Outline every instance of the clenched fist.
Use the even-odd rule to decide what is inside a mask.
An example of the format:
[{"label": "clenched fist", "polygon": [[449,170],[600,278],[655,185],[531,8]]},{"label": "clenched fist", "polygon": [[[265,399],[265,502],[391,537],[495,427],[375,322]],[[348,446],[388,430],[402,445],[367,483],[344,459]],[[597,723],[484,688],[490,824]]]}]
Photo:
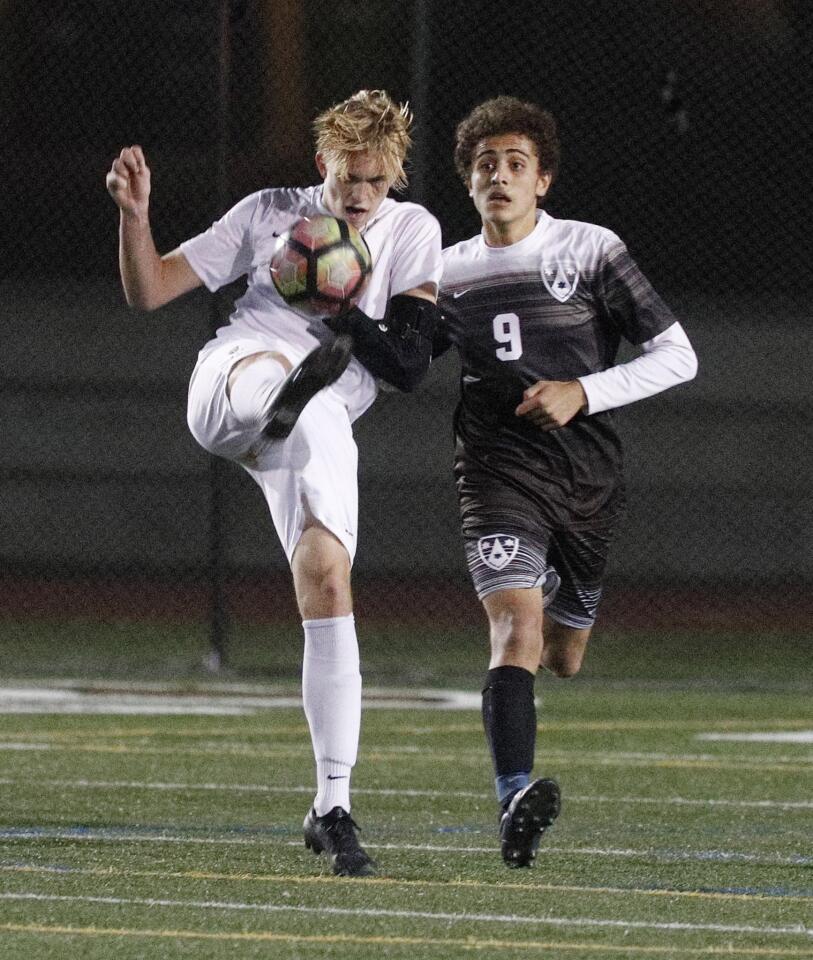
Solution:
[{"label": "clenched fist", "polygon": [[136,144],[122,149],[118,157],[114,160],[111,168],[106,177],[106,184],[108,191],[122,212],[133,216],[142,217],[146,216],[149,205],[150,183],[150,172],[142,148]]}]

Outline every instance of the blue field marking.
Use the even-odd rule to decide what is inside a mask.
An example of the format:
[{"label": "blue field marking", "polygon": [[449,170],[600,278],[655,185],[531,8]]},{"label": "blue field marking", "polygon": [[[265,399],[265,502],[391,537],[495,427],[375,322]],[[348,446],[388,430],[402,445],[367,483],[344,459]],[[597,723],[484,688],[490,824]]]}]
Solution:
[{"label": "blue field marking", "polygon": [[221,826],[213,828],[191,826],[187,824],[177,825],[140,825],[133,827],[95,827],[83,824],[61,827],[42,827],[36,826],[0,827],[0,839],[73,839],[126,840],[130,838],[163,840],[168,838],[192,841],[196,839],[216,839],[222,837],[246,837],[248,841],[261,840],[265,838],[286,838],[299,835],[301,828],[288,826],[251,827],[239,825]]},{"label": "blue field marking", "polygon": [[737,886],[715,887],[700,886],[694,889],[701,893],[716,893],[751,896],[758,896],[782,898],[788,897],[801,898],[813,898],[813,888],[775,887]]},{"label": "blue field marking", "polygon": [[[65,828],[30,826],[0,827],[0,840],[80,840],[103,842],[136,842],[251,845],[282,838],[287,846],[300,846],[302,841],[299,825],[259,827],[249,827],[237,825],[212,828],[165,824],[160,826],[148,825],[97,828],[86,825],[77,825]],[[775,855],[740,851],[672,849],[622,849],[574,846],[563,846],[555,843],[546,845],[546,855],[606,857],[647,860],[662,863],[689,862],[708,862],[813,867],[813,856],[797,854]],[[470,846],[438,843],[378,842],[365,843],[370,849],[436,853],[440,852],[467,855],[473,853],[493,854],[493,846]],[[445,832],[447,836],[469,833],[489,837],[488,831],[481,829],[471,831],[453,827]]]}]

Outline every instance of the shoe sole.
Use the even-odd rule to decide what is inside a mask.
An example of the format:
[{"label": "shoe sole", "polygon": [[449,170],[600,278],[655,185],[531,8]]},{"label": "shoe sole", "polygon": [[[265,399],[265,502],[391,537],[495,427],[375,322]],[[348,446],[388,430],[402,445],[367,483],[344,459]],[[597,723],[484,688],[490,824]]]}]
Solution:
[{"label": "shoe sole", "polygon": [[[551,780],[540,780],[533,784],[522,797],[511,814],[512,823],[520,820],[520,825],[513,828],[513,838],[508,847],[504,846],[510,841],[503,841],[503,859],[508,866],[513,868],[530,866],[535,858],[536,852],[533,845],[534,838],[541,836],[552,824],[558,816],[561,808],[561,796],[558,784]],[[527,840],[527,850],[524,843],[520,850],[519,840]]]},{"label": "shoe sole", "polygon": [[319,391],[335,382],[347,368],[351,355],[352,342],[348,336],[339,336],[330,344],[319,347],[306,356],[300,364],[293,369],[281,386],[272,404],[268,422],[263,431],[265,436],[272,439],[284,439],[290,434],[306,405]]}]

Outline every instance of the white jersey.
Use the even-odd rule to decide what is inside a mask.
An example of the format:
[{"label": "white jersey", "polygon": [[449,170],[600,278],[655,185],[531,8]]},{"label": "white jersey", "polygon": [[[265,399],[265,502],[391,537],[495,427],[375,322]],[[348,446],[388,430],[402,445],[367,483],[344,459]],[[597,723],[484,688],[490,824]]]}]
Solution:
[{"label": "white jersey", "polygon": [[[246,339],[269,345],[268,349],[280,349],[280,341],[289,347],[295,362],[333,335],[319,318],[308,317],[287,305],[274,288],[268,265],[280,235],[302,217],[329,213],[322,201],[322,185],[302,188],[277,188],[261,190],[243,199],[203,233],[181,244],[180,248],[192,268],[211,292],[247,274],[249,288],[237,302],[229,323],[218,330],[214,343]],[[365,292],[358,305],[367,315],[380,320],[385,314],[390,297],[430,282],[439,283],[442,270],[440,226],[434,217],[420,205],[386,198],[361,232],[372,254],[373,270]],[[377,380],[354,358],[334,388],[344,397],[353,420],[371,405],[377,393]]]}]

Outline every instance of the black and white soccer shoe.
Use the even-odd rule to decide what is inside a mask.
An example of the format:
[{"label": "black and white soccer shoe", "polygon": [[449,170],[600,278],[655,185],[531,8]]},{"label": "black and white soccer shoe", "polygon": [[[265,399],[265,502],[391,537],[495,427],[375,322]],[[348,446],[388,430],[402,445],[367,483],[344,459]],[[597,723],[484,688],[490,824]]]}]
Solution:
[{"label": "black and white soccer shoe", "polygon": [[309,353],[284,379],[275,393],[269,409],[268,421],[263,431],[265,436],[272,439],[284,439],[290,434],[305,406],[319,391],[335,382],[346,369],[351,357],[352,341],[348,335],[340,335],[330,343],[322,344]]},{"label": "black and white soccer shoe", "polygon": [[561,807],[561,799],[559,785],[551,779],[537,779],[515,793],[501,817],[499,831],[502,858],[509,868],[531,867],[535,858],[541,837],[559,815]]},{"label": "black and white soccer shoe", "polygon": [[317,816],[313,807],[308,813],[303,824],[305,846],[316,854],[325,852],[330,858],[335,875],[351,877],[366,877],[374,874],[375,863],[360,845],[356,834],[360,829],[348,813],[341,807],[337,806],[324,816]]}]

